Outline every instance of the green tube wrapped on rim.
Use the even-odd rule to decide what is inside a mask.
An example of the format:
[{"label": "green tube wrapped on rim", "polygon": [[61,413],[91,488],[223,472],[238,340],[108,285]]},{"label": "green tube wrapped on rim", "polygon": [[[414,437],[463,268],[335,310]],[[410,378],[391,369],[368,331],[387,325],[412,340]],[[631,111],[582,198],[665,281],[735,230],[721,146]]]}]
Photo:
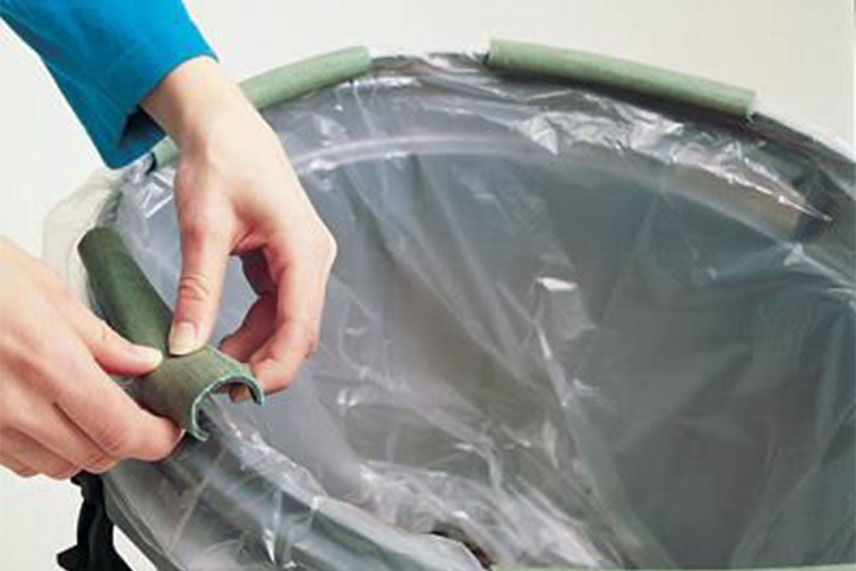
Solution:
[{"label": "green tube wrapped on rim", "polygon": [[724,113],[743,119],[750,118],[754,111],[755,93],[751,90],[653,66],[592,53],[499,39],[495,39],[491,42],[486,64],[491,68],[512,73],[552,77],[583,82],[603,87],[620,89],[641,95],[657,97]]},{"label": "green tube wrapped on rim", "polygon": [[[367,48],[358,46],[338,50],[302,60],[275,68],[246,80],[241,83],[241,89],[255,108],[261,110],[271,105],[301,96],[321,88],[330,86],[355,78],[367,72],[371,65],[371,57]],[[154,147],[152,151],[155,166],[163,166],[174,160],[178,154],[178,149],[172,139],[166,138]]]},{"label": "green tube wrapped on rim", "polygon": [[265,399],[262,388],[245,366],[208,345],[190,355],[176,356],[168,355],[167,340],[173,314],[134,260],[118,233],[110,228],[94,228],[86,233],[77,248],[87,271],[92,295],[104,318],[113,328],[132,342],[160,349],[166,357],[156,370],[140,378],[132,387],[132,393],[142,405],[153,413],[170,419],[198,440],[206,440],[207,434],[201,427],[198,420],[200,408],[204,398],[223,386],[238,384],[247,386],[256,404],[263,404]]}]

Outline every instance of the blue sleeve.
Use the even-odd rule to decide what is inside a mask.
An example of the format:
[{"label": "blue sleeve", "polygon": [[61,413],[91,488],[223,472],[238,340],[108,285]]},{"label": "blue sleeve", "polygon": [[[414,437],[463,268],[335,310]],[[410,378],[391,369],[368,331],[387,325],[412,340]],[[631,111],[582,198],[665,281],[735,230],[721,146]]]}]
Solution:
[{"label": "blue sleeve", "polygon": [[214,54],[190,18],[180,0],[0,0],[0,14],[15,32],[39,54],[108,166],[115,167],[124,165],[148,151],[164,135],[155,123],[139,106],[140,101],[173,69],[181,63],[196,56]]}]

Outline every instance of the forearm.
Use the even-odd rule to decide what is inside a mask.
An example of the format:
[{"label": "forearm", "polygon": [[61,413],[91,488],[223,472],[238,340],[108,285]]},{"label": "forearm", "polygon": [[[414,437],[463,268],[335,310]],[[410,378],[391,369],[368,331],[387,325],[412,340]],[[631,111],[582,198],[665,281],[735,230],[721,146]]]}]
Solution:
[{"label": "forearm", "polygon": [[39,54],[107,164],[115,168],[126,164],[146,151],[164,135],[147,114],[140,110],[139,103],[166,76],[184,61],[213,53],[185,10],[180,0],[63,0],[0,0],[0,15],[21,38]]}]

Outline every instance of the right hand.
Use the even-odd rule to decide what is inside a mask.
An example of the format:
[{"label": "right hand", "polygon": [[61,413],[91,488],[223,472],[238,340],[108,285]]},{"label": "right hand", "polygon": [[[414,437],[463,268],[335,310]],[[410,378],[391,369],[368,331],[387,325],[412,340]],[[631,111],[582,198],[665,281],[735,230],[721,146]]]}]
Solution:
[{"label": "right hand", "polygon": [[101,474],[126,457],[153,461],[168,456],[181,434],[175,425],[140,408],[107,374],[136,376],[150,372],[158,366],[163,356],[156,349],[134,345],[120,336],[73,297],[59,278],[40,262],[0,236],[0,266],[2,273],[0,284],[0,463],[21,476],[44,475],[63,480],[82,470]]},{"label": "right hand", "polygon": [[[169,343],[170,353],[180,356],[200,349],[208,339],[217,317],[225,271],[230,255],[240,256],[247,281],[258,295],[239,328],[221,343],[221,350],[248,365],[267,393],[283,389],[294,379],[302,362],[317,346],[327,282],[336,252],[335,240],[311,204],[276,135],[233,82],[228,79],[217,62],[206,56],[186,61],[171,72],[140,104],[168,132],[182,150],[174,190],[182,254],[182,268]],[[249,398],[249,392],[244,387],[230,394],[235,401]]]}]

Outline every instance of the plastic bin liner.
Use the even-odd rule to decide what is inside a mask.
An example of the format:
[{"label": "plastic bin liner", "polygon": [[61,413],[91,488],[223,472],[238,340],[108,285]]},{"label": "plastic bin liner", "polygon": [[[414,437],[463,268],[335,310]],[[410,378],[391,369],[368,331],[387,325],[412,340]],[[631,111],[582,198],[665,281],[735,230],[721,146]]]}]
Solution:
[{"label": "plastic bin liner", "polygon": [[[371,74],[264,111],[285,145],[312,200],[339,243],[339,253],[329,287],[319,350],[307,361],[296,384],[261,408],[217,398],[206,406],[209,442],[187,441],[162,463],[125,462],[105,477],[110,514],[161,567],[179,569],[470,570],[482,567],[464,543],[501,565],[608,567],[752,567],[852,562],[855,556],[854,431],[854,183],[852,161],[760,115],[748,123],[550,81],[514,79],[488,71],[474,55],[376,59]],[[180,256],[171,191],[172,167],[149,171],[146,160],[121,173],[100,213],[100,223],[117,228],[160,293],[174,303]],[[236,264],[230,268],[216,338],[236,328],[253,296]],[[99,199],[90,187],[57,208],[47,234],[58,235]]]}]

